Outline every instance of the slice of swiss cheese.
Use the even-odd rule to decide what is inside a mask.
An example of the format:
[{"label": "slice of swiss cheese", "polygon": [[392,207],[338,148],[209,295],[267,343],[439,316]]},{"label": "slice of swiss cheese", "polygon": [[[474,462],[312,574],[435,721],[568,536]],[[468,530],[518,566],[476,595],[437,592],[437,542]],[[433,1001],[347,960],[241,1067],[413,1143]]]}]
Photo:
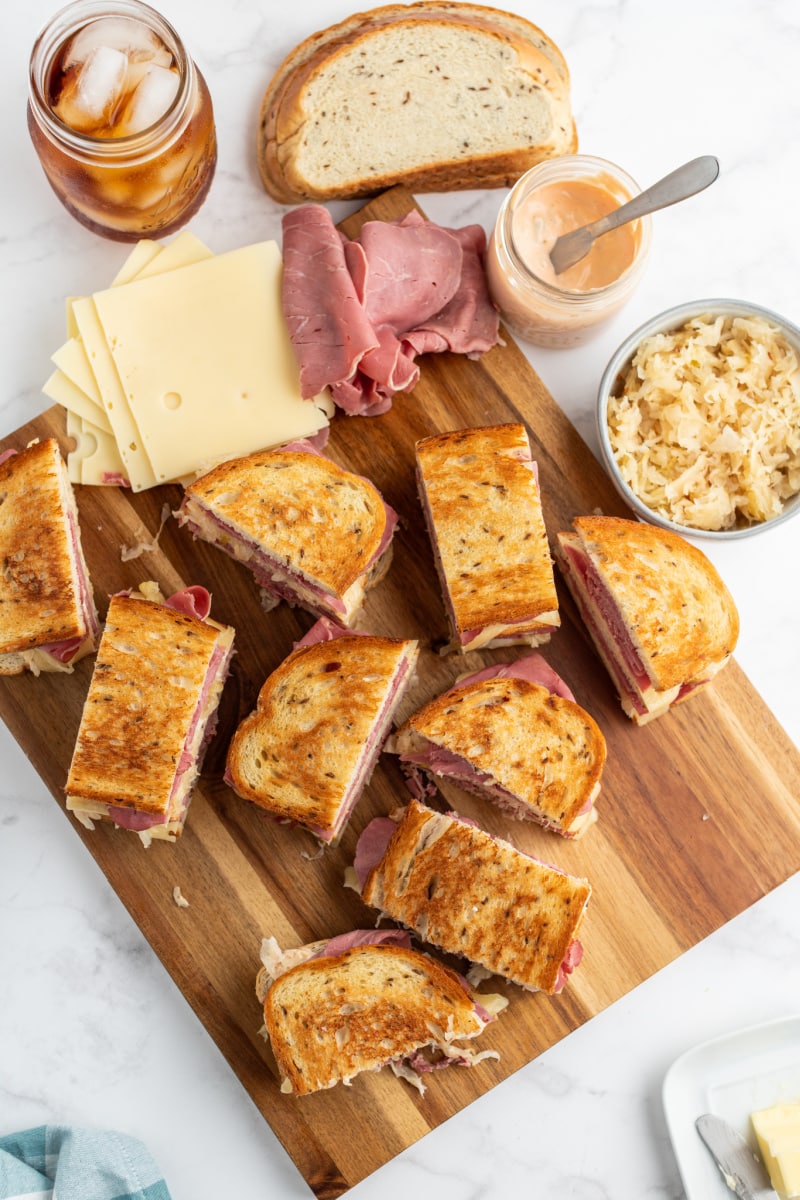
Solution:
[{"label": "slice of swiss cheese", "polygon": [[[75,447],[66,455],[70,482],[100,484],[126,475],[126,469],[118,451],[96,382],[80,337],[73,306],[77,298],[73,297],[66,302],[66,322],[68,341],[51,356],[57,368],[43,386],[43,392],[66,409],[73,419],[68,422],[68,433],[75,441]],[[142,240],[136,244],[113,279],[111,286],[121,286],[138,277],[148,277],[163,271],[175,269],[212,256],[212,252],[190,231],[184,230],[165,246],[150,240]]]},{"label": "slice of swiss cheese", "polygon": [[134,491],[205,469],[219,461],[311,435],[328,425],[331,406],[326,394],[310,402],[300,396],[298,368],[287,332],[281,301],[282,259],[277,243],[267,240],[175,270],[104,291],[74,304],[73,311]]},{"label": "slice of swiss cheese", "polygon": [[[111,286],[119,286],[131,281],[135,277],[155,259],[160,256],[165,247],[152,240],[142,239],[136,243],[112,281]],[[183,241],[183,235],[179,234],[170,245]]]},{"label": "slice of swiss cheese", "polygon": [[75,416],[103,429],[106,433],[111,434],[111,427],[102,405],[95,405],[86,392],[75,383],[72,378],[60,370],[56,370],[43,385],[43,392]]},{"label": "slice of swiss cheese", "polygon": [[67,415],[67,434],[75,443],[74,449],[68,453],[67,463],[70,482],[96,486],[100,485],[119,484],[126,477],[125,468],[118,451],[115,439],[111,433],[68,410]]}]

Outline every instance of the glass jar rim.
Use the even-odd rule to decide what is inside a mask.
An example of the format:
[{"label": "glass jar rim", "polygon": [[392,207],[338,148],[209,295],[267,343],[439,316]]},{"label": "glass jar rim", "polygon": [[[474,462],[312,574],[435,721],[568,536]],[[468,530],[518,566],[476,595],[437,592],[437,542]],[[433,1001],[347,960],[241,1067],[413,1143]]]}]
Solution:
[{"label": "glass jar rim", "polygon": [[611,161],[597,156],[575,154],[559,156],[536,164],[517,180],[503,202],[498,219],[498,226],[504,229],[504,240],[506,252],[517,272],[538,287],[554,301],[579,306],[592,303],[601,297],[612,296],[631,285],[643,269],[649,250],[651,238],[651,220],[648,214],[638,219],[640,234],[638,246],[631,262],[617,278],[602,286],[588,289],[565,288],[538,275],[520,255],[513,238],[513,219],[516,206],[537,188],[549,182],[574,178],[574,171],[598,174],[604,171],[627,190],[630,199],[642,190],[639,185],[628,173]]},{"label": "glass jar rim", "polygon": [[[155,134],[161,140],[175,133],[185,113],[194,83],[194,67],[181,39],[172,24],[159,12],[140,0],[74,0],[54,14],[40,31],[32,48],[29,67],[29,101],[32,115],[45,134],[71,151],[88,153],[100,157],[128,156],[138,149],[149,150]],[[110,16],[139,21],[159,35],[175,58],[179,76],[179,87],[175,97],[157,120],[141,131],[112,138],[104,138],[76,131],[56,116],[46,99],[46,82],[57,53],[67,40],[88,24]]]}]

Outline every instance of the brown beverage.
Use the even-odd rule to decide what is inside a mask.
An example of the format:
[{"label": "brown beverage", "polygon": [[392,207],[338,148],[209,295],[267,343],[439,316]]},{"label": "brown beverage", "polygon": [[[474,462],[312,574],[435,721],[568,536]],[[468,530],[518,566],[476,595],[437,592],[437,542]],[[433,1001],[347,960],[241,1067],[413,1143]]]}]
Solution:
[{"label": "brown beverage", "polygon": [[31,56],[28,127],[43,169],[58,198],[81,223],[101,235],[125,241],[169,233],[185,223],[203,202],[213,177],[216,161],[216,142],[212,103],[207,87],[171,25],[153,9],[137,0],[107,4],[97,0],[79,0],[57,14],[38,37]]}]

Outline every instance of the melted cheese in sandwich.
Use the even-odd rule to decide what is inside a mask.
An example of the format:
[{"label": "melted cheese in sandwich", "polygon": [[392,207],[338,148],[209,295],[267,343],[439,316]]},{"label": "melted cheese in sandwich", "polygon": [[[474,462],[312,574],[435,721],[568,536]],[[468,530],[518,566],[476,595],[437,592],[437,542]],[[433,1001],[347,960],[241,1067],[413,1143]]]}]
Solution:
[{"label": "melted cheese in sandwich", "polygon": [[[540,633],[533,629],[515,637],[513,625],[503,624],[488,625],[479,630],[466,642],[460,645],[453,644],[453,648],[457,648],[465,652],[494,646],[526,645],[533,647],[549,640],[551,631],[549,627],[560,624],[560,615],[555,611],[540,614],[535,620],[543,627]],[[526,626],[531,622],[525,621]]]}]

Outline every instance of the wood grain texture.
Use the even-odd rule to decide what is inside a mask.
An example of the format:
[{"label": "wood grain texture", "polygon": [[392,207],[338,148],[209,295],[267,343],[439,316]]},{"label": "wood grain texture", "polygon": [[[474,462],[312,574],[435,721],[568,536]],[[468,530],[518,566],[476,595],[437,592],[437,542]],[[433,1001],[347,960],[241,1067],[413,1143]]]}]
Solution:
[{"label": "wood grain texture", "polygon": [[[599,805],[600,820],[582,842],[572,843],[518,822],[451,788],[446,796],[453,805],[521,847],[591,880],[595,891],[582,932],[586,958],[560,997],[531,996],[507,984],[511,1006],[480,1040],[502,1054],[472,1070],[452,1070],[434,1075],[424,1098],[388,1073],[359,1078],[352,1086],[297,1100],[279,1094],[271,1052],[259,1035],[260,1009],[253,992],[261,937],[270,933],[285,947],[374,923],[374,913],[341,884],[359,832],[371,817],[388,812],[408,796],[394,759],[384,756],[339,847],[315,858],[317,847],[310,834],[276,825],[236,797],[221,781],[226,746],[238,720],[253,707],[260,684],[312,622],[309,616],[283,606],[266,615],[247,571],[168,520],[157,551],[122,563],[119,548],[153,536],[164,502],[175,508],[181,495],[175,486],[136,496],[119,489],[77,489],[84,544],[102,616],[110,593],[152,577],[167,591],[202,582],[213,594],[212,616],[236,626],[236,658],[222,701],[220,722],[180,843],[143,849],[137,837],[104,825],[91,834],[66,815],[317,1196],[334,1198],[781,883],[800,866],[800,755],[734,661],[708,689],[666,717],[640,729],[628,722],[561,586],[562,627],[544,653],[606,733],[609,753]],[[418,387],[380,418],[336,418],[328,451],[333,458],[373,479],[402,517],[390,575],[369,597],[361,625],[374,632],[419,637],[423,645],[418,675],[399,717],[435,695],[465,670],[465,663],[431,649],[446,635],[445,619],[413,484],[414,440],[438,430],[523,419],[538,463],[550,540],[576,516],[596,509],[625,516],[625,510],[599,465],[510,338],[476,362],[447,355],[425,357]],[[59,804],[93,664],[89,658],[71,676],[0,679],[0,714]],[[413,204],[406,192],[393,191],[370,203],[343,226],[352,235],[367,216],[393,219]],[[51,409],[1,443],[3,447],[52,433],[67,447],[61,410]],[[516,655],[509,650],[468,655],[469,668]],[[178,908],[171,897],[178,884],[191,907]]]}]

